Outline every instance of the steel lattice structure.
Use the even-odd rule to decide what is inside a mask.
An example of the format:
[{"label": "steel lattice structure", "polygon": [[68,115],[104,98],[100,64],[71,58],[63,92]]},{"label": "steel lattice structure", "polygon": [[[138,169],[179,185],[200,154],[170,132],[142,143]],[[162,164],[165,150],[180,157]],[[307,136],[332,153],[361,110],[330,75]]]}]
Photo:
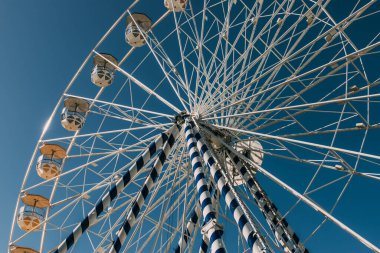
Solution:
[{"label": "steel lattice structure", "polygon": [[[375,140],[379,138],[380,114],[380,78],[374,66],[378,66],[380,34],[371,23],[380,21],[380,4],[374,0],[346,1],[338,16],[331,11],[337,3],[331,0],[206,0],[202,1],[182,0],[147,1],[135,0],[121,15],[93,48],[67,86],[43,129],[26,172],[15,211],[8,252],[53,252],[57,253],[74,252],[293,252],[300,253],[313,251],[321,233],[345,233],[364,250],[380,252],[379,243],[368,240],[364,229],[352,229],[339,208],[347,205],[346,197],[353,199],[367,194],[365,183],[378,185],[380,160]],[[338,249],[340,245],[331,238],[325,244]],[[367,209],[379,208],[375,204],[365,203]]]}]

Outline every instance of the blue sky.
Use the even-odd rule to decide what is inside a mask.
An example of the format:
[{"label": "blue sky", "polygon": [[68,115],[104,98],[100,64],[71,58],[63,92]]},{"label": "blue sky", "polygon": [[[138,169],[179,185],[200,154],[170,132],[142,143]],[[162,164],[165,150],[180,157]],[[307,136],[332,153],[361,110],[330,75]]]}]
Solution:
[{"label": "blue sky", "polygon": [[0,104],[3,109],[1,122],[7,122],[0,125],[1,131],[0,160],[2,161],[0,183],[2,203],[0,219],[0,247],[2,251],[6,249],[15,204],[22,179],[31,156],[44,124],[71,77],[91,49],[108,28],[123,11],[130,1],[116,1],[109,3],[102,1],[58,1],[52,2],[47,0],[29,1],[21,1],[3,0],[0,4],[0,54],[2,58],[0,65],[5,72],[1,81]]},{"label": "blue sky", "polygon": [[[71,0],[65,1],[53,1],[43,0],[27,1],[1,0],[0,5],[0,55],[2,59],[0,63],[0,68],[3,72],[0,82],[2,90],[0,94],[0,105],[2,109],[2,118],[0,126],[0,158],[1,164],[0,189],[2,201],[2,207],[0,213],[0,249],[6,249],[11,223],[18,192],[29,160],[44,124],[68,82],[83,60],[95,44],[108,28],[132,1],[92,1],[88,0],[78,1]],[[365,223],[366,228],[360,227],[354,228],[361,231],[365,230],[369,239],[376,244],[380,244],[379,236],[375,236],[379,222],[371,223],[371,215],[379,214],[374,209],[368,211],[368,217],[363,217],[363,223],[354,223],[354,227]],[[345,220],[354,219],[354,213],[360,209],[361,201],[377,201],[377,193],[365,197],[352,199],[354,208],[347,212],[341,212],[342,216]],[[374,193],[379,190],[379,186],[371,182],[366,185],[367,190]],[[344,247],[349,253],[351,249],[363,249],[358,244],[351,242]],[[332,8],[339,14],[340,8],[344,0],[335,0]],[[340,231],[339,238],[343,243],[348,236]],[[329,229],[329,233],[324,234],[319,238],[334,236]],[[281,190],[274,187],[271,191],[275,193]],[[358,31],[358,36],[364,35],[364,31]],[[326,247],[313,245],[321,250]],[[344,202],[342,206],[353,207]],[[358,186],[366,184],[361,181]]]}]

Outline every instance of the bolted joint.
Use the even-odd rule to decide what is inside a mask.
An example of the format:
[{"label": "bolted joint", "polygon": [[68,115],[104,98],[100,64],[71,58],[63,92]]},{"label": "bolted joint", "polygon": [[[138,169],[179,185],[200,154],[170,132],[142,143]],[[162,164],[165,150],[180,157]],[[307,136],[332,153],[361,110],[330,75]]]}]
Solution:
[{"label": "bolted joint", "polygon": [[174,123],[175,123],[179,125],[181,125],[186,121],[184,120],[190,116],[188,112],[184,111],[180,112],[178,115],[174,116],[173,124]]},{"label": "bolted joint", "polygon": [[201,229],[201,233],[205,235],[208,235],[210,230],[217,231],[222,234],[223,232],[223,225],[219,224],[216,219],[210,219],[207,223],[203,225]]}]

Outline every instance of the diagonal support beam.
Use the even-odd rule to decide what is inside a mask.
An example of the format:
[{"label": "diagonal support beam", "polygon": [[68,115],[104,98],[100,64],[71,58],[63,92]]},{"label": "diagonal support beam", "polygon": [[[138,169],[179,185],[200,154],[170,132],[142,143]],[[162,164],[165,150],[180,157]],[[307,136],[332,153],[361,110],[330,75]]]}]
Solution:
[{"label": "diagonal support beam", "polygon": [[[199,201],[198,201],[195,206],[186,225],[186,229],[182,235],[175,250],[175,253],[178,253],[183,252],[187,245],[188,241],[197,225],[199,220],[199,217],[202,215]],[[206,248],[205,252],[207,252],[209,241],[207,237],[208,236],[203,236],[203,241],[201,247]],[[215,205],[215,201],[217,201],[217,191],[214,191],[214,192],[212,199],[212,203],[215,210]],[[214,187],[212,182],[211,181],[209,188],[210,195],[212,193],[213,187]]]},{"label": "diagonal support beam", "polygon": [[134,203],[126,218],[117,233],[117,237],[114,241],[109,252],[110,253],[115,253],[119,252],[126,239],[128,234],[137,221],[137,217],[150,191],[153,187],[162,170],[163,165],[171,150],[175,143],[176,138],[179,134],[180,126],[176,124],[173,127],[167,142],[164,145],[152,168],[152,169],[143,186],[141,190],[134,200]]},{"label": "diagonal support beam", "polygon": [[286,220],[282,216],[273,203],[269,198],[251,171],[252,167],[249,166],[248,168],[244,165],[237,155],[235,155],[228,151],[228,155],[234,166],[240,174],[244,180],[246,185],[254,199],[264,216],[268,224],[274,233],[277,240],[282,246],[286,252],[307,253],[308,251],[302,244],[299,240],[299,238],[291,228]]},{"label": "diagonal support beam", "polygon": [[99,217],[103,212],[110,204],[124,189],[150,159],[156,152],[159,149],[167,142],[168,136],[176,127],[174,124],[168,131],[161,134],[154,142],[150,144],[149,148],[139,157],[131,168],[120,178],[116,184],[96,205],[81,222],[74,229],[70,234],[58,247],[53,253],[65,253],[79,240],[82,235],[88,228],[97,223]]},{"label": "diagonal support beam", "polygon": [[201,245],[199,249],[199,253],[207,253],[207,252],[209,245],[209,238],[208,240],[207,236],[203,235]]},{"label": "diagonal support beam", "polygon": [[295,196],[308,205],[316,211],[320,213],[333,223],[341,228],[374,252],[380,252],[380,249],[356,232],[336,218],[332,214],[325,210],[312,200],[297,191],[263,168],[242,155],[229,145],[220,138],[217,139],[230,151],[241,159],[246,162],[252,166],[258,171],[283,188]]},{"label": "diagonal support beam", "polygon": [[[203,235],[201,244],[199,249],[199,253],[207,253],[207,249],[208,251],[210,241],[209,240],[207,237],[208,236]],[[212,197],[212,204],[215,210],[218,208],[217,201],[219,201],[219,195],[217,190],[215,190]],[[210,192],[210,194],[213,186],[212,182],[211,181],[211,185]],[[218,218],[218,212],[216,212],[216,218]]]},{"label": "diagonal support beam", "polygon": [[183,234],[182,234],[177,246],[174,252],[177,253],[185,252],[184,251],[185,247],[186,248],[189,238],[190,240],[191,235],[196,227],[198,222],[199,222],[199,218],[201,215],[201,210],[199,205],[198,202],[195,206],[194,210],[191,213],[190,218],[187,223],[186,226],[186,228]]}]

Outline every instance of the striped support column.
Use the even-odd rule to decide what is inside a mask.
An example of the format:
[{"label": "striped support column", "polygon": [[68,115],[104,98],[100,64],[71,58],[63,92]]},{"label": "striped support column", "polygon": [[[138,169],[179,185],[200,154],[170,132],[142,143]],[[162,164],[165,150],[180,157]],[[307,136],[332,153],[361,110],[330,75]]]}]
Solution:
[{"label": "striped support column", "polygon": [[[208,248],[209,244],[209,240],[208,240],[207,236],[203,235],[201,244],[199,249],[199,253],[207,253]],[[216,210],[217,207],[216,202],[218,201],[218,197],[216,189],[213,194],[212,201],[213,208]],[[216,211],[216,219],[218,218],[218,214]],[[212,181],[211,184],[212,186]],[[211,191],[210,192],[211,194]]]},{"label": "striped support column", "polygon": [[207,253],[209,242],[209,240],[207,236],[203,235],[201,245],[199,249],[199,253]]},{"label": "striped support column", "polygon": [[162,170],[163,165],[171,150],[175,142],[175,140],[178,135],[181,126],[175,125],[173,130],[170,135],[167,141],[164,145],[152,168],[152,169],[143,186],[141,190],[135,199],[134,203],[126,218],[117,233],[117,237],[110,249],[109,253],[115,253],[119,252],[122,246],[126,239],[128,234],[131,229],[135,224],[139,213],[150,191],[153,187],[158,177]]},{"label": "striped support column", "polygon": [[199,132],[196,130],[193,122],[190,122],[195,134],[194,135],[197,141],[197,146],[201,153],[205,162],[210,170],[211,174],[229,209],[236,222],[248,245],[252,250],[253,253],[271,252],[267,246],[265,241],[260,234],[257,228],[251,226],[247,218],[239,204],[237,199],[232,192],[230,187],[224,177],[220,167],[217,163],[212,154],[203,140]]},{"label": "striped support column", "polygon": [[183,252],[187,245],[187,243],[197,224],[200,216],[201,216],[201,209],[199,204],[197,203],[195,207],[190,216],[190,218],[186,225],[186,228],[178,243],[178,244],[175,250],[175,253],[179,253]]},{"label": "striped support column", "polygon": [[299,240],[298,236],[296,235],[287,222],[282,216],[275,206],[271,201],[254,176],[244,165],[241,161],[238,156],[228,151],[228,155],[236,169],[238,170],[244,180],[265,218],[274,233],[276,238],[279,242],[284,248],[285,252],[300,253],[304,252],[308,252]]},{"label": "striped support column", "polygon": [[148,149],[138,158],[134,164],[118,181],[112,189],[105,195],[103,197],[81,222],[74,229],[71,233],[58,247],[53,253],[65,253],[78,241],[81,236],[88,228],[97,223],[98,217],[109,205],[124,189],[128,184],[136,175],[156,152],[159,149],[166,143],[169,134],[177,127],[175,125],[166,132],[161,134],[155,141],[151,143]]},{"label": "striped support column", "polygon": [[213,208],[209,189],[206,182],[205,177],[202,166],[201,158],[199,153],[197,150],[191,125],[188,123],[186,124],[185,133],[186,137],[187,147],[191,161],[192,166],[194,175],[194,181],[196,185],[199,201],[202,210],[204,225],[202,228],[202,233],[207,234],[207,238],[209,239],[210,243],[211,252],[217,252],[219,253],[226,252],[225,247],[223,241],[221,237],[223,233],[222,227],[217,223],[214,209]]},{"label": "striped support column", "polygon": [[[187,245],[188,240],[191,235],[192,234],[201,215],[201,208],[199,202],[198,200],[191,214],[188,223],[187,221],[186,229],[181,237],[175,250],[175,253],[178,253],[183,252]],[[209,192],[211,193],[214,186],[212,182],[210,182]],[[216,198],[216,192],[215,190],[213,197],[214,198]],[[208,238],[207,240],[207,245],[208,243]]]}]

